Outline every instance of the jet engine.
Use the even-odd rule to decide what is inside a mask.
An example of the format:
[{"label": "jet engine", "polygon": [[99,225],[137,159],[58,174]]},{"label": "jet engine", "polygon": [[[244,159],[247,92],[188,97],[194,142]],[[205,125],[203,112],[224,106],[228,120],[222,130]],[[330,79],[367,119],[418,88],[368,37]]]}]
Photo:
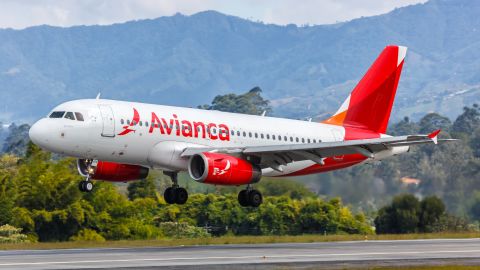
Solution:
[{"label": "jet engine", "polygon": [[259,182],[261,176],[261,170],[258,166],[253,164],[246,160],[233,156],[225,154],[205,152],[204,153],[196,154],[191,157],[188,166],[189,174],[195,181],[209,184],[228,185],[242,185]]},{"label": "jet engine", "polygon": [[108,181],[117,182],[123,182],[128,181],[145,179],[148,175],[149,169],[145,167],[136,165],[123,164],[111,162],[101,161],[96,161],[81,159],[77,160],[77,168],[80,175],[87,177],[89,174],[92,179]]}]

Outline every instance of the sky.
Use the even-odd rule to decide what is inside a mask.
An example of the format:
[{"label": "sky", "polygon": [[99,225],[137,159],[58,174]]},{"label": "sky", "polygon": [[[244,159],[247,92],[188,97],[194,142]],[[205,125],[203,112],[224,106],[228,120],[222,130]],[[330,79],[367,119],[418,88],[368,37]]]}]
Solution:
[{"label": "sky", "polygon": [[398,7],[425,2],[427,0],[75,0],[0,0],[0,28],[9,28],[20,29],[32,26],[45,24],[65,27],[75,25],[111,24],[134,20],[155,18],[163,16],[169,16],[179,13],[190,15],[202,11],[211,10],[252,20],[283,25],[291,23],[301,25],[327,24],[345,21],[364,16],[371,16],[386,13]]}]

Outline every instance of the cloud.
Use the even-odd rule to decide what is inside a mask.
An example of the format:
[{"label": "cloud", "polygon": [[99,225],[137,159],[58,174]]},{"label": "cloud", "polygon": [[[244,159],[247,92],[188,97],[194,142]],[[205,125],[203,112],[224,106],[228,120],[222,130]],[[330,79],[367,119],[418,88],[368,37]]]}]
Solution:
[{"label": "cloud", "polygon": [[423,2],[427,0],[311,0],[265,0],[261,1],[255,0],[138,0],[64,0],[60,1],[54,0],[1,0],[0,5],[0,28],[24,28],[30,26],[46,24],[60,26],[107,24],[172,15],[178,12],[188,15],[206,10],[216,10],[220,12],[253,20],[259,20],[267,23],[284,24],[294,23],[299,24],[322,24],[348,20],[364,16],[370,16],[385,13],[397,7]]},{"label": "cloud", "polygon": [[17,67],[13,67],[7,70],[8,71],[3,72],[4,75],[13,76],[20,72],[21,71],[20,68]]}]

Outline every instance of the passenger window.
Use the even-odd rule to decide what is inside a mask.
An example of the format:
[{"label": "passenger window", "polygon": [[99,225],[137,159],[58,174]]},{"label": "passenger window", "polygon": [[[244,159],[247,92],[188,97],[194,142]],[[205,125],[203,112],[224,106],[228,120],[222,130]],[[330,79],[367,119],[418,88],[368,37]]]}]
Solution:
[{"label": "passenger window", "polygon": [[305,139],[303,137],[301,141],[303,142],[301,143],[305,143]]},{"label": "passenger window", "polygon": [[275,135],[272,135],[272,139],[275,140],[276,139]]},{"label": "passenger window", "polygon": [[124,119],[121,119],[120,122],[123,126],[124,123]]},{"label": "passenger window", "polygon": [[62,118],[65,113],[65,111],[55,111],[51,113],[49,117],[50,118]]},{"label": "passenger window", "polygon": [[127,125],[130,125],[130,120],[127,120]]},{"label": "passenger window", "polygon": [[75,120],[75,116],[74,116],[73,112],[67,112],[64,117],[64,118],[72,120]]},{"label": "passenger window", "polygon": [[75,112],[75,114],[77,121],[84,121],[84,119],[83,114],[79,113],[80,112]]},{"label": "passenger window", "polygon": [[264,134],[262,132],[261,137],[261,139],[264,139]]},{"label": "passenger window", "polygon": [[142,121],[139,121],[139,125],[142,126]]},{"label": "passenger window", "polygon": [[148,127],[149,125],[149,123],[147,122],[145,122],[145,126]]},{"label": "passenger window", "polygon": [[296,142],[298,143],[299,142],[299,138],[297,136],[296,138]]},{"label": "passenger window", "polygon": [[288,141],[287,136],[284,136],[284,141]]},{"label": "passenger window", "polygon": [[307,142],[310,143],[310,139],[307,139]]},{"label": "passenger window", "polygon": [[237,136],[240,136],[240,131],[237,131]]},{"label": "passenger window", "polygon": [[231,136],[234,136],[235,132],[232,130],[231,132]]},{"label": "passenger window", "polygon": [[293,137],[290,137],[290,141],[293,142]]},{"label": "passenger window", "polygon": [[258,133],[255,133],[255,138],[258,138]]},{"label": "passenger window", "polygon": [[270,139],[270,135],[268,133],[266,136],[267,139]]},{"label": "passenger window", "polygon": [[249,137],[252,137],[252,133],[250,131],[249,133]]},{"label": "passenger window", "polygon": [[246,132],[244,130],[243,135],[245,138],[246,136]]}]

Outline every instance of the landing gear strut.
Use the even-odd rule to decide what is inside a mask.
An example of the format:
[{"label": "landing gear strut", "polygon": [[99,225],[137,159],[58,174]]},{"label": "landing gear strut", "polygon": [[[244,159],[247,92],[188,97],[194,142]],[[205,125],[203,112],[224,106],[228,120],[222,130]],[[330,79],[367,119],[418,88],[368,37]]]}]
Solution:
[{"label": "landing gear strut", "polygon": [[263,202],[263,198],[261,193],[257,190],[253,189],[249,184],[246,189],[239,192],[238,196],[238,200],[240,205],[246,207],[248,206],[257,207]]},{"label": "landing gear strut", "polygon": [[95,167],[97,166],[98,161],[96,160],[88,160],[88,159],[84,161],[85,170],[84,174],[86,175],[86,179],[80,182],[79,183],[79,190],[83,192],[91,192],[93,189],[93,184],[91,180],[91,178],[95,171]]},{"label": "landing gear strut", "polygon": [[178,186],[178,173],[176,172],[164,172],[164,174],[170,177],[173,183],[172,187],[168,187],[165,191],[164,193],[164,197],[165,201],[169,204],[177,204],[182,205],[186,203],[188,199],[188,193],[186,189]]}]

